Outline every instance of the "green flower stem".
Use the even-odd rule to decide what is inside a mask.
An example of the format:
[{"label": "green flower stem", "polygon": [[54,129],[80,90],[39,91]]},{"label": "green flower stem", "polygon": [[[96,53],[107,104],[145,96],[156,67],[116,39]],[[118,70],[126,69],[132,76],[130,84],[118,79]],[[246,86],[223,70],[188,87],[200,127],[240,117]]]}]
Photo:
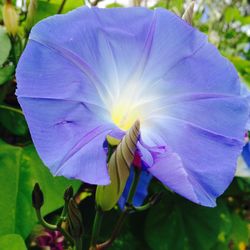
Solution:
[{"label": "green flower stem", "polygon": [[137,186],[139,181],[140,175],[140,170],[138,170],[138,169],[134,167],[134,175],[131,187],[129,193],[127,201],[128,204],[132,204],[133,198],[136,191]]},{"label": "green flower stem", "polygon": [[96,210],[96,212],[93,226],[91,238],[90,245],[90,249],[95,249],[95,246],[97,242],[100,231],[102,221],[103,213],[100,207],[97,207]]},{"label": "green flower stem", "polygon": [[57,230],[57,226],[56,225],[50,224],[46,222],[41,214],[41,210],[40,209],[36,209],[36,214],[39,221],[41,225],[50,230]]},{"label": "green flower stem", "polygon": [[71,245],[74,245],[74,242],[70,235],[69,235],[65,229],[60,226],[62,225],[57,225],[51,224],[45,221],[42,215],[41,216],[41,211],[40,209],[36,209],[36,213],[38,220],[42,226],[48,229],[53,231],[57,230],[61,232],[65,238],[66,239],[70,242]]},{"label": "green flower stem", "polygon": [[147,210],[151,207],[152,207],[152,204],[148,203],[142,206],[137,207],[133,207],[133,210],[137,212],[141,212]]},{"label": "green flower stem", "polygon": [[115,226],[110,238],[106,241],[102,243],[97,245],[95,249],[98,250],[102,250],[106,249],[112,245],[115,239],[116,239],[120,232],[127,216],[129,213],[129,209],[126,207],[124,211],[121,214],[118,220],[116,225]]},{"label": "green flower stem", "polygon": [[15,65],[16,68],[18,60],[16,53],[16,46],[15,48],[16,42],[16,37],[11,35],[10,36],[11,44],[12,46],[11,51],[14,65]]},{"label": "green flower stem", "polygon": [[67,214],[68,212],[68,203],[70,202],[67,201],[66,200],[61,214],[59,219],[58,224],[59,226],[64,220],[65,222]]},{"label": "green flower stem", "polygon": [[95,249],[98,250],[102,250],[106,249],[112,245],[114,241],[118,236],[127,217],[131,210],[131,207],[134,195],[139,181],[140,176],[140,172],[138,169],[134,168],[135,172],[133,180],[129,193],[127,201],[127,205],[126,205],[124,210],[121,214],[115,226],[110,238],[106,241],[103,243],[97,245]]}]

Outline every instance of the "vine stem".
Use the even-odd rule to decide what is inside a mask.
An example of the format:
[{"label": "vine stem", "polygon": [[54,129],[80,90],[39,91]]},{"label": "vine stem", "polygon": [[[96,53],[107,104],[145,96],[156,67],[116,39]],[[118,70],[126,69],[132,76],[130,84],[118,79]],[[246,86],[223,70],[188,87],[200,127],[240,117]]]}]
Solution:
[{"label": "vine stem", "polygon": [[61,4],[57,12],[57,14],[61,14],[63,10],[65,4],[67,0],[62,0]]},{"label": "vine stem", "polygon": [[96,249],[97,240],[100,232],[101,226],[103,215],[103,213],[100,207],[97,207],[96,210],[95,218],[94,220],[92,232],[90,244],[90,250]]},{"label": "vine stem", "polygon": [[57,226],[52,224],[50,224],[46,222],[41,214],[41,213],[40,209],[36,209],[36,214],[39,221],[42,226],[50,230],[54,230],[53,231],[57,229]]},{"label": "vine stem", "polygon": [[140,175],[140,170],[138,170],[135,166],[134,169],[134,175],[131,187],[130,186],[129,194],[127,199],[127,203],[130,204],[132,204],[134,195],[135,195],[136,189],[139,181]]},{"label": "vine stem", "polygon": [[70,235],[69,235],[65,229],[60,226],[51,224],[45,221],[41,213],[40,209],[36,209],[36,213],[38,220],[42,226],[48,229],[53,231],[57,230],[61,232],[63,235],[70,243],[72,246],[74,243],[74,242]]},{"label": "vine stem", "polygon": [[139,181],[140,176],[140,172],[138,169],[134,168],[134,176],[133,180],[129,193],[127,201],[127,203],[124,210],[121,214],[115,226],[110,238],[106,241],[100,244],[96,245],[96,250],[104,250],[111,246],[116,238],[117,238],[127,217],[131,210],[130,206],[132,203],[134,195],[136,191],[137,186]]},{"label": "vine stem", "polygon": [[82,239],[80,238],[76,240],[75,241],[75,250],[82,250],[83,248]]}]

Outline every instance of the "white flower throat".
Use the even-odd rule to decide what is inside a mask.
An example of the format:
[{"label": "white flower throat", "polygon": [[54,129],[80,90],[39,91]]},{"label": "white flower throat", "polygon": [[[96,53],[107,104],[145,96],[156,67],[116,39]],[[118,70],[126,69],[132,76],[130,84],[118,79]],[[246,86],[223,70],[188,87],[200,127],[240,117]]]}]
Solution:
[{"label": "white flower throat", "polygon": [[142,116],[142,111],[140,106],[139,103],[140,102],[138,84],[128,84],[124,89],[123,91],[119,93],[119,97],[115,98],[111,110],[111,117],[113,122],[121,129],[126,131],[127,130],[131,128],[135,121],[139,119],[140,120]]}]

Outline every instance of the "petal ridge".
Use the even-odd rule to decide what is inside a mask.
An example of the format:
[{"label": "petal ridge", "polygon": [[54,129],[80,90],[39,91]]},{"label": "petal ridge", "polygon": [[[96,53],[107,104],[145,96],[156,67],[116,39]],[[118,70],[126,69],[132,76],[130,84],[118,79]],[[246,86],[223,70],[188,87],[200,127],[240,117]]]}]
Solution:
[{"label": "petal ridge", "polygon": [[215,141],[217,138],[219,141],[223,140],[225,144],[232,145],[244,146],[243,145],[243,138],[241,142],[240,140],[236,138],[230,137],[220,134],[208,129],[203,128],[193,123],[186,120],[177,118],[172,116],[167,115],[163,118],[169,119],[176,120],[174,121],[180,122],[186,125],[191,128],[196,130],[201,134],[208,135],[214,137]]},{"label": "petal ridge", "polygon": [[90,110],[88,106],[88,105],[95,106],[99,108],[105,110],[103,111],[107,111],[106,107],[102,106],[99,105],[93,102],[85,101],[85,100],[81,102],[76,100],[70,99],[57,98],[36,96],[25,96],[18,94],[18,100],[19,98],[26,99],[41,100],[45,100],[50,101],[48,100],[55,101],[63,101],[67,102],[78,103],[83,105],[89,110]]},{"label": "petal ridge", "polygon": [[110,92],[105,86],[105,84],[102,84],[100,79],[99,79],[95,73],[87,63],[81,58],[72,51],[59,45],[56,45],[51,42],[47,41],[33,35],[28,39],[56,52],[66,59],[70,61],[72,63],[89,78],[90,81],[96,89],[99,95],[105,103],[106,97],[105,99],[105,94],[103,94],[101,89],[98,88],[98,84],[104,87],[106,91],[109,96],[112,96]]},{"label": "petal ridge", "polygon": [[111,128],[106,126],[99,126],[90,131],[81,138],[72,148],[64,157],[61,161],[56,168],[57,169],[54,175],[59,175],[66,162],[75,154],[82,148],[92,141],[93,139],[101,134],[106,131],[107,131],[107,135],[111,130]]}]

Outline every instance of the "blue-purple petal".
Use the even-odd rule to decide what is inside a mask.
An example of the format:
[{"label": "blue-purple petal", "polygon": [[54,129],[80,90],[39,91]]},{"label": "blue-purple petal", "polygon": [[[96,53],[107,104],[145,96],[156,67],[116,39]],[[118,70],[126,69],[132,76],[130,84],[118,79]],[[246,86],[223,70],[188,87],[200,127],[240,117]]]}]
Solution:
[{"label": "blue-purple petal", "polygon": [[[106,158],[106,153],[103,148],[102,143],[113,127],[114,126],[98,119],[97,113],[93,113],[90,106],[88,107],[81,103],[73,101],[58,100],[52,99],[19,97],[19,101],[22,107],[29,126],[33,141],[40,156],[54,175],[62,175],[71,178],[79,179],[86,182],[94,184],[108,184],[110,181],[107,169]],[[96,107],[93,108],[96,112]]]},{"label": "blue-purple petal", "polygon": [[[143,203],[148,194],[148,187],[152,178],[152,175],[146,171],[144,170],[142,171],[141,171],[135,194],[134,195],[132,202],[133,205],[136,206],[141,206]],[[125,205],[128,198],[130,188],[133,181],[134,175],[134,168],[131,168],[129,177],[126,184],[125,188],[121,197],[120,198],[118,203],[121,209],[123,209]]]}]

